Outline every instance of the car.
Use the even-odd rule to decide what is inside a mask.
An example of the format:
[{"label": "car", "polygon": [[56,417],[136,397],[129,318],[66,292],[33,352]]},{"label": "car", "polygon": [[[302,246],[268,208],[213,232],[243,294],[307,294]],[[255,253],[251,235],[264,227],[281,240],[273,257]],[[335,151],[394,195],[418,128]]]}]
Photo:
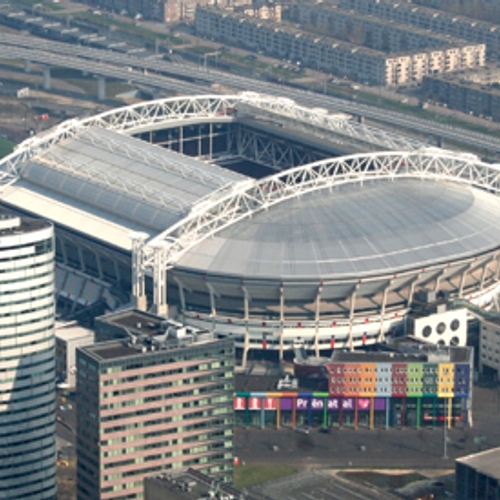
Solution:
[{"label": "car", "polygon": [[325,434],[330,433],[330,428],[328,427],[321,427],[319,430],[320,433],[324,433]]},{"label": "car", "polygon": [[304,434],[309,434],[309,430],[308,428],[304,428],[300,427],[302,428],[297,428],[296,431],[297,433]]}]

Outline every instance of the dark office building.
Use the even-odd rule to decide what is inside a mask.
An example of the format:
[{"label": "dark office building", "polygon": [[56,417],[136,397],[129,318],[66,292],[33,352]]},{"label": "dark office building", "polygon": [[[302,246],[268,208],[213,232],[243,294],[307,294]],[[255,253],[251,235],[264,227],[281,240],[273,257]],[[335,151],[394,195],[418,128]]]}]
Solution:
[{"label": "dark office building", "polygon": [[500,477],[500,448],[496,448],[462,458],[456,459],[455,472],[456,489],[455,500],[500,500],[500,489],[499,485]]}]

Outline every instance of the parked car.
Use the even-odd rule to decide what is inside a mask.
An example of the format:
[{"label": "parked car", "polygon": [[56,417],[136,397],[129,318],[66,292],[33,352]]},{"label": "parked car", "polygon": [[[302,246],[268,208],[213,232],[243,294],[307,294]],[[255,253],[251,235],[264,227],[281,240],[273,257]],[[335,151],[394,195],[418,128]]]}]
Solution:
[{"label": "parked car", "polygon": [[297,433],[304,434],[309,434],[309,429],[307,428],[297,428],[296,431]]}]

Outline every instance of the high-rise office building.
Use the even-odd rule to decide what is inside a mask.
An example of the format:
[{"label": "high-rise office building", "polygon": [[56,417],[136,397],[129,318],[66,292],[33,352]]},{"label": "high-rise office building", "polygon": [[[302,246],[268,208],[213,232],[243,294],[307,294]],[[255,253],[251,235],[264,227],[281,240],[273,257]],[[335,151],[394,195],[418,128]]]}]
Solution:
[{"label": "high-rise office building", "polygon": [[96,337],[102,338],[103,333],[123,338],[99,343],[77,349],[77,495],[79,500],[132,499],[143,498],[143,481],[145,477],[188,467],[201,471],[223,482],[231,482],[233,477],[233,432],[234,348],[232,340],[219,340],[211,333],[185,327],[139,311],[124,311],[109,315],[109,319],[97,320]]},{"label": "high-rise office building", "polygon": [[54,249],[53,228],[49,223],[12,217],[1,217],[0,222],[0,459],[0,498],[11,500],[43,500],[56,498],[55,398],[55,350],[54,327],[55,310],[54,297]]}]

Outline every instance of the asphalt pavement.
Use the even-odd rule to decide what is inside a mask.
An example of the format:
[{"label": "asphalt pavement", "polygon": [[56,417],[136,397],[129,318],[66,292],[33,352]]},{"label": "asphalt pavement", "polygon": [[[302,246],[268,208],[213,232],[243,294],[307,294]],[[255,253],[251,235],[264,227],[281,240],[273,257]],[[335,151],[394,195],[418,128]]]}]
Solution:
[{"label": "asphalt pavement", "polygon": [[373,429],[340,429],[332,428],[329,434],[320,433],[318,429],[311,429],[309,434],[301,434],[292,429],[258,428],[237,428],[235,432],[235,455],[245,465],[287,464],[301,470],[308,470],[316,468],[357,468],[454,469],[454,459],[487,449],[500,446],[500,389],[495,386],[475,386],[474,391],[473,416],[473,427],[465,429],[457,427],[446,431],[446,447],[444,427],[415,429],[411,428]]}]

